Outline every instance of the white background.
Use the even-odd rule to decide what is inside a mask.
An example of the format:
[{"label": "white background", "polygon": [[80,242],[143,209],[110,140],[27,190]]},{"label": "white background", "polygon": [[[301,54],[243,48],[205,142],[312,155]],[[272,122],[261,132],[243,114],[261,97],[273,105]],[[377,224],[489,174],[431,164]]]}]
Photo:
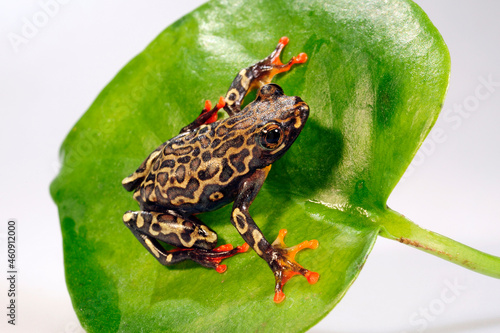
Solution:
[{"label": "white background", "polygon": [[[39,1],[0,1],[0,157],[1,190],[0,195],[0,272],[6,272],[5,224],[9,218],[17,218],[19,239],[18,325],[14,328],[6,324],[7,286],[4,273],[0,274],[0,310],[0,332],[81,332],[65,287],[61,239],[57,210],[49,195],[48,187],[57,172],[59,146],[67,133],[103,88],[126,63],[145,48],[165,27],[204,1],[170,1],[67,1],[26,42],[15,49],[8,39],[9,32],[21,35],[25,20],[30,21],[43,10]],[[444,132],[445,139],[437,142],[430,135],[413,166],[391,195],[389,205],[422,226],[492,254],[500,255],[500,221],[499,217],[500,123],[500,1],[418,0],[448,43],[452,60],[451,82],[443,112],[435,127]],[[482,332],[500,332],[500,280],[483,276],[395,242],[380,238],[358,279],[337,307],[310,332]],[[482,92],[480,77],[487,80],[489,76],[497,84],[487,98],[474,99],[477,88]],[[447,112],[460,120],[443,117]],[[459,107],[466,111],[461,114],[456,111]],[[457,290],[448,285],[460,285]]]}]

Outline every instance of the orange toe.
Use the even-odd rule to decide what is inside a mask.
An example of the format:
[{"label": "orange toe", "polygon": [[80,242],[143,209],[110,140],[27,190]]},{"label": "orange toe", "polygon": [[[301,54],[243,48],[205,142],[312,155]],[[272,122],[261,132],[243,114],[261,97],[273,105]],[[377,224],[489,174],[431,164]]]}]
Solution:
[{"label": "orange toe", "polygon": [[274,300],[275,303],[280,303],[284,300],[286,296],[285,295],[282,291],[279,291],[275,293]]}]

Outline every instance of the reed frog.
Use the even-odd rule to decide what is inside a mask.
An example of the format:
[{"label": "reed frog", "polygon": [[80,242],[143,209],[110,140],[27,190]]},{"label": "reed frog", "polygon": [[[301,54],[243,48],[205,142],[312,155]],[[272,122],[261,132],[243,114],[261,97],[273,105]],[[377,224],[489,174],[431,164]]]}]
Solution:
[{"label": "reed frog", "polygon": [[[129,211],[124,214],[123,221],[143,246],[163,265],[170,265],[186,260],[191,260],[220,273],[226,271],[226,265],[220,265],[221,260],[245,251],[250,247],[268,263],[275,276],[275,302],[279,303],[284,300],[283,286],[293,275],[302,274],[312,284],[318,280],[319,275],[300,266],[294,259],[296,253],[302,249],[318,247],[318,241],[306,241],[288,249],[283,241],[287,230],[281,230],[276,241],[271,244],[265,237],[248,212],[249,207],[264,183],[272,164],[288,150],[302,130],[309,115],[309,107],[301,98],[286,96],[278,85],[270,83],[275,74],[287,71],[295,64],[305,62],[308,56],[303,52],[284,65],[278,57],[289,40],[284,36],[270,55],[259,62],[239,72],[225,96],[213,108],[208,100],[199,118],[181,130],[180,134],[162,144],[150,154],[134,173],[124,179],[122,183],[126,190],[135,192],[133,196],[140,206],[140,211]],[[234,201],[230,220],[246,243],[235,248],[228,244],[217,247],[217,234],[197,218],[195,214],[215,210]],[[242,110],[241,105],[248,92],[255,88],[259,89],[256,99]],[[229,118],[217,120],[217,112],[221,109],[228,113]],[[162,241],[177,248],[167,251],[158,241]]]}]

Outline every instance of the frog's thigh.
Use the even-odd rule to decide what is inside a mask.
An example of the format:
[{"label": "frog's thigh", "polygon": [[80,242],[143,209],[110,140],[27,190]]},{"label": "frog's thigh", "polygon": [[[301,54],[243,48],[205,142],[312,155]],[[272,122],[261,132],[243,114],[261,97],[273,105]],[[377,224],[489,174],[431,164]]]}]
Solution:
[{"label": "frog's thigh", "polygon": [[152,242],[146,239],[156,239],[177,247],[190,248],[213,249],[217,243],[217,234],[199,220],[193,216],[187,217],[183,217],[173,214],[142,211],[138,212],[129,211],[124,214],[123,219],[124,222],[139,240],[156,257],[158,256],[153,249]]}]

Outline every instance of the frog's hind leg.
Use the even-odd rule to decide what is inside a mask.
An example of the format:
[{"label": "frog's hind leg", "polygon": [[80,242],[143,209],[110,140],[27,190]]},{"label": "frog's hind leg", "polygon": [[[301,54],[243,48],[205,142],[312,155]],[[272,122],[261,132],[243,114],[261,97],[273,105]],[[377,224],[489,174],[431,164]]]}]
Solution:
[{"label": "frog's hind leg", "polygon": [[283,64],[280,59],[280,54],[289,41],[288,37],[282,37],[275,49],[269,56],[253,65],[240,71],[233,81],[225,97],[226,104],[224,107],[225,110],[230,116],[241,111],[241,105],[245,97],[252,89],[261,87],[266,84],[270,83],[272,79],[276,74],[290,70],[290,68],[295,64],[307,62],[307,56],[305,53],[301,53],[297,56],[293,57],[288,63]]},{"label": "frog's hind leg", "polygon": [[[220,265],[221,261],[238,253],[244,252],[248,249],[247,245],[239,246],[233,249],[232,245],[225,245],[215,248],[217,241],[217,234],[207,226],[193,216],[187,217],[182,217],[175,214],[151,212],[142,211],[138,212],[129,211],[124,214],[123,219],[124,223],[132,232],[143,246],[163,265],[171,265],[186,260],[191,260],[196,262],[203,266],[214,269],[221,273],[226,270],[226,265]],[[167,252],[159,242],[162,241],[179,248]]]}]

